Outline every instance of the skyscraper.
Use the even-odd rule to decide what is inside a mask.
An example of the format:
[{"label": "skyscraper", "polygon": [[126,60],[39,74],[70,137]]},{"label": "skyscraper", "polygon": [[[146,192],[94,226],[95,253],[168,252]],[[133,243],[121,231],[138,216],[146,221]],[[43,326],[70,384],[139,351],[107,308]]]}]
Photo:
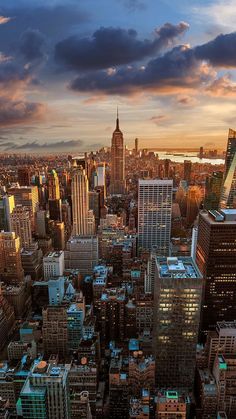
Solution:
[{"label": "skyscraper", "polygon": [[206,178],[205,197],[204,204],[204,208],[208,210],[215,209],[216,211],[219,207],[221,192],[223,177],[223,172],[213,172],[212,175],[211,175]]},{"label": "skyscraper", "polygon": [[114,132],[113,132],[111,148],[111,178],[110,193],[116,195],[120,195],[125,193],[125,151],[123,135],[119,127],[119,119],[118,112],[117,110],[116,128]]},{"label": "skyscraper", "polygon": [[225,164],[224,181],[222,191],[220,204],[220,208],[234,208],[236,205],[236,131],[229,129],[228,140],[226,155]]},{"label": "skyscraper", "polygon": [[11,214],[15,206],[15,202],[14,197],[15,196],[6,194],[7,195],[0,196],[0,231],[2,230],[7,231],[11,231]]},{"label": "skyscraper", "polygon": [[153,347],[156,358],[156,375],[158,387],[175,387],[189,388],[193,387],[196,355],[196,347],[198,339],[198,331],[199,327],[203,278],[196,264],[191,257],[183,257],[179,258],[173,257],[166,258],[160,257],[156,257],[156,266],[154,292],[154,316],[153,339]]},{"label": "skyscraper", "polygon": [[22,267],[20,251],[21,250],[20,243],[20,238],[16,236],[15,232],[0,232],[0,280],[2,280],[8,284],[16,284],[22,281],[24,277],[24,272]]},{"label": "skyscraper", "polygon": [[60,199],[59,179],[55,170],[53,170],[49,173],[48,178],[48,195],[49,199]]},{"label": "skyscraper", "polygon": [[192,162],[189,160],[184,160],[184,180],[189,184],[191,180],[191,176]]},{"label": "skyscraper", "polygon": [[91,234],[91,222],[94,222],[91,218],[91,212],[89,212],[89,202],[88,183],[88,179],[85,171],[81,166],[73,170],[71,189],[72,187],[72,204],[73,224],[73,228],[72,235],[84,235]]},{"label": "skyscraper", "polygon": [[12,229],[20,239],[20,243],[22,248],[29,248],[32,243],[31,223],[30,216],[28,209],[28,208],[21,205],[16,205],[12,213],[11,214],[11,227]]},{"label": "skyscraper", "polygon": [[168,255],[169,250],[171,227],[172,196],[173,180],[143,180],[139,179],[138,200],[138,244],[140,248],[151,250],[155,247],[158,254],[163,255]]},{"label": "skyscraper", "polygon": [[204,291],[204,296],[202,314],[202,330],[207,330],[215,327],[217,321],[233,321],[236,317],[236,210],[211,211],[207,212],[203,210],[200,214],[199,219],[196,261],[199,268],[202,273],[205,280]]}]

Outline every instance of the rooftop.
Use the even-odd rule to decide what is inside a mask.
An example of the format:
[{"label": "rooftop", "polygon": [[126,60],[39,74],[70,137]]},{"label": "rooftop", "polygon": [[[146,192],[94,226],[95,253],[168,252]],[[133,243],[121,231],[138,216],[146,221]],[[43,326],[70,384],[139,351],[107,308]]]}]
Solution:
[{"label": "rooftop", "polygon": [[157,265],[160,277],[163,278],[203,278],[197,266],[191,257],[157,257],[156,260]]}]

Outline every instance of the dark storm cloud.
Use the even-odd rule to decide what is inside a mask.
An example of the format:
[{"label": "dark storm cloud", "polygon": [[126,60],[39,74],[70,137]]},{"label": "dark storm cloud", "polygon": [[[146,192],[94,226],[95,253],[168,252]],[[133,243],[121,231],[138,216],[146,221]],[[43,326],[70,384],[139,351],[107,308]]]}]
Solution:
[{"label": "dark storm cloud", "polygon": [[166,53],[162,56],[149,61],[146,67],[123,67],[114,72],[100,71],[90,73],[78,76],[71,84],[71,89],[83,92],[96,91],[111,94],[121,94],[132,93],[133,91],[142,90],[142,88],[151,89],[167,90],[175,87],[182,88],[193,88],[197,86],[201,83],[207,81],[211,76],[206,66],[202,68],[200,63],[195,57],[193,50],[184,46],[179,46]]},{"label": "dark storm cloud", "polygon": [[223,33],[211,41],[207,43],[200,46],[195,47],[194,51],[196,58],[209,61],[213,66],[227,68],[233,67],[232,68],[236,67],[236,32],[232,33],[223,35]]},{"label": "dark storm cloud", "polygon": [[33,29],[29,29],[23,33],[20,39],[20,51],[23,56],[24,56],[25,60],[30,61],[41,59],[45,56],[45,52],[46,42],[45,36],[38,30]]},{"label": "dark storm cloud", "polygon": [[40,151],[46,150],[55,152],[65,150],[63,151],[69,150],[73,148],[80,147],[84,144],[82,140],[62,140],[64,141],[59,141],[51,143],[38,143],[37,141],[29,142],[23,144],[19,144],[12,142],[5,143],[0,146],[5,149],[3,151],[16,150]]},{"label": "dark storm cloud", "polygon": [[36,5],[33,1],[29,1],[28,4],[16,5],[11,7],[7,6],[1,8],[1,13],[5,16],[9,16],[9,20],[7,24],[1,25],[0,50],[8,53],[18,49],[18,43],[22,33],[26,31],[30,28],[37,30],[44,34],[51,42],[55,42],[61,38],[62,34],[70,34],[74,26],[87,22],[89,19],[88,14],[80,10],[77,4],[68,3],[67,5]]},{"label": "dark storm cloud", "polygon": [[10,125],[25,123],[34,119],[38,119],[44,111],[44,107],[40,103],[36,103],[26,102],[22,100],[12,100],[8,98],[0,98],[0,127],[4,127]]},{"label": "dark storm cloud", "polygon": [[138,39],[138,33],[133,29],[125,29],[109,27],[105,28],[103,27],[94,32],[91,38],[80,38],[77,36],[71,36],[58,43],[55,48],[55,58],[57,62],[60,62],[70,69],[81,70],[89,70],[102,69],[118,65],[127,64],[131,63],[135,61],[139,61],[148,56],[152,56],[170,45],[190,27],[186,22],[181,22],[175,25],[168,23],[155,31],[154,38],[150,40],[146,39],[142,40]]}]

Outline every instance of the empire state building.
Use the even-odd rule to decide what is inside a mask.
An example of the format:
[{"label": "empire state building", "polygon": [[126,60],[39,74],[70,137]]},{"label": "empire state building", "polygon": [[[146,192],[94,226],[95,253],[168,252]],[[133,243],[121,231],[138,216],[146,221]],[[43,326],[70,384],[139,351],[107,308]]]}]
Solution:
[{"label": "empire state building", "polygon": [[118,109],[117,111],[116,128],[113,133],[111,147],[111,178],[110,193],[113,195],[121,195],[125,193],[125,152],[123,134],[119,128],[119,124]]}]

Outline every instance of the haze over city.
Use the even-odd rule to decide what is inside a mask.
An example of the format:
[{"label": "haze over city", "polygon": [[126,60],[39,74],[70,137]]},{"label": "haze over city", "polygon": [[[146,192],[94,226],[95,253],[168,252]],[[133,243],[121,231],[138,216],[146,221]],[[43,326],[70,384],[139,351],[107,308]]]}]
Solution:
[{"label": "haze over city", "polygon": [[48,0],[44,1],[9,0],[0,2],[0,86],[0,120],[1,134],[0,151],[39,152],[49,151],[90,150],[109,145],[113,128],[112,124],[118,104],[127,146],[131,146],[135,137],[139,137],[141,147],[196,148],[200,147],[225,149],[228,126],[234,128],[235,102],[235,59],[231,52],[235,50],[236,40],[234,21],[236,6],[234,0],[194,1],[178,0],[178,8],[172,0],[109,0],[95,0],[77,1]]}]

